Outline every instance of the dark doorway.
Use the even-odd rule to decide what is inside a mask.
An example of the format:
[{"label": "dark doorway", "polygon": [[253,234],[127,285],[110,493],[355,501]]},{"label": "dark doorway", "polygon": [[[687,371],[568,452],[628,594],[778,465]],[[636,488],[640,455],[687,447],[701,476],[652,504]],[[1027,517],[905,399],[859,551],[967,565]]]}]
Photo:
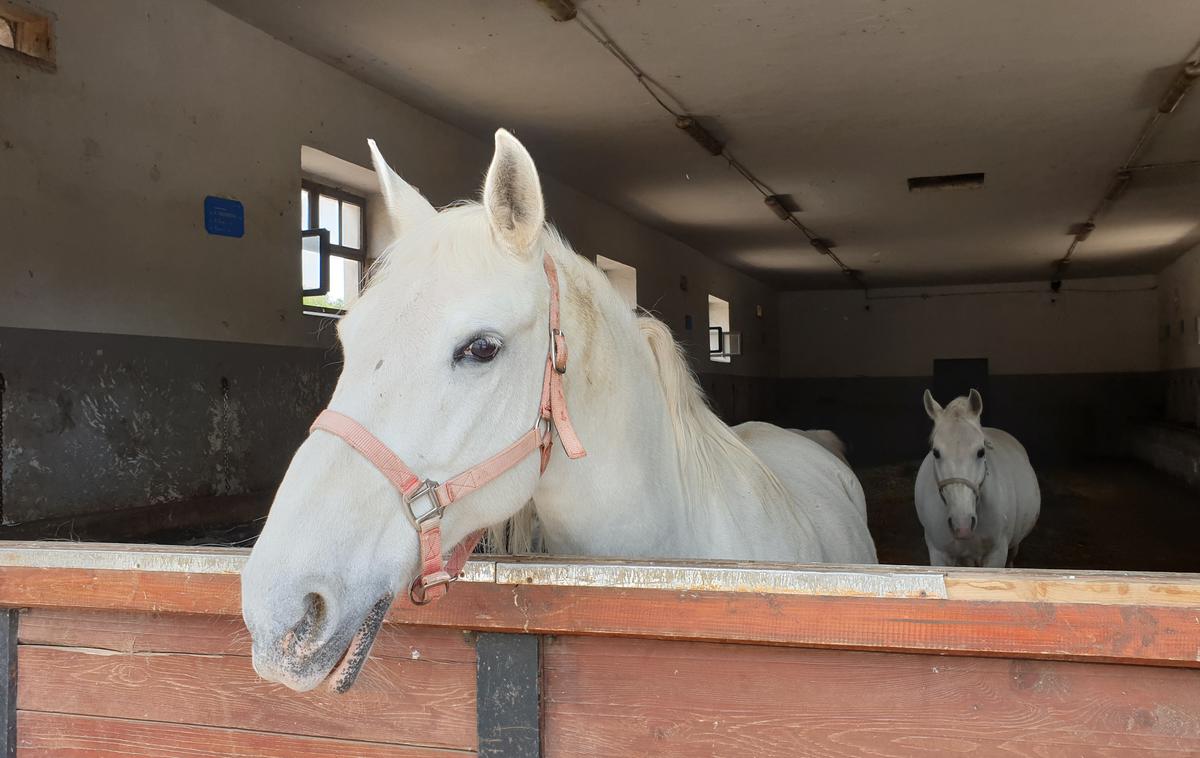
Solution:
[{"label": "dark doorway", "polygon": [[968,359],[933,359],[933,392],[935,399],[944,406],[957,397],[967,395],[971,389],[977,389],[983,396],[986,404],[989,393],[988,383],[989,379],[988,358],[972,358]]}]

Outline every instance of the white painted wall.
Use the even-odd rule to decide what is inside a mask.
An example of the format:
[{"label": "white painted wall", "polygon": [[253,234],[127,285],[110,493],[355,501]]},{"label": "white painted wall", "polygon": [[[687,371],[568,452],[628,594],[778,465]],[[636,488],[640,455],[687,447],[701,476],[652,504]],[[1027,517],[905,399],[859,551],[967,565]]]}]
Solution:
[{"label": "white painted wall", "polygon": [[806,291],[782,293],[779,299],[781,331],[781,375],[787,377],[895,377],[931,375],[934,358],[988,358],[992,374],[1051,374],[1157,371],[1159,366],[1156,326],[1157,293],[1155,276],[1067,281],[1061,294],[1052,295],[1046,281],[999,285],[873,290],[869,304],[858,291]]},{"label": "white painted wall", "polygon": [[1198,333],[1200,314],[1200,246],[1185,254],[1161,272],[1159,276],[1160,287],[1158,335],[1163,369],[1168,370],[1200,367],[1200,337]]},{"label": "white painted wall", "polygon": [[[392,164],[437,204],[475,195],[490,154],[490,140],[466,134],[293,49],[201,0],[109,0],[39,0],[39,5],[56,16],[58,71],[50,73],[0,59],[0,326],[136,334],[289,345],[316,345],[317,320],[299,315],[296,224],[301,145],[308,145],[363,166],[370,165],[365,138],[375,136]],[[690,248],[547,176],[548,213],[581,253],[607,256],[638,268],[638,298],[682,334],[685,313],[694,317],[690,353],[705,370],[752,375],[775,373],[774,294],[767,286],[706,258]],[[745,331],[745,355],[727,367],[708,363],[703,325],[709,291],[733,302],[735,327]],[[246,204],[246,236],[241,240],[208,236],[203,229],[202,201],[209,194],[235,198]],[[691,286],[685,294],[678,283],[685,273]],[[767,318],[755,319],[754,308],[761,303]]]}]

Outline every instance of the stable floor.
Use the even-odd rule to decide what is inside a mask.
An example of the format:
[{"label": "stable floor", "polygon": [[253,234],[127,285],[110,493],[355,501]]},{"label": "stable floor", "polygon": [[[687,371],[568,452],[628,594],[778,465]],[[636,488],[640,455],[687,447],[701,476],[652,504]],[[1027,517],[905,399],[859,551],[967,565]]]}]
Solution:
[{"label": "stable floor", "polygon": [[[1200,572],[1200,495],[1142,463],[1106,460],[1047,468],[1038,472],[1042,495],[1041,517],[1032,534],[1022,543],[1017,567],[1033,568],[1189,572]],[[913,490],[917,463],[856,469],[866,494],[871,528],[881,563],[927,565],[928,555],[913,501]]]}]

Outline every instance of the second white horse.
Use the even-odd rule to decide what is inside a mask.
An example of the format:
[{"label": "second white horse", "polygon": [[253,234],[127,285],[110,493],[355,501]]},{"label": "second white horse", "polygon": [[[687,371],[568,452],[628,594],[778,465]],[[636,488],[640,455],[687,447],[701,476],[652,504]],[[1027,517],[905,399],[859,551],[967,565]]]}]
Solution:
[{"label": "second white horse", "polygon": [[1024,447],[1008,432],[981,426],[982,397],[973,389],[968,397],[958,397],[943,409],[927,390],[924,394],[925,410],[934,423],[930,449],[919,470],[915,486],[915,503],[924,531],[932,566],[1012,566],[1021,542],[1032,530],[1040,513],[1040,492],[1037,479]]}]

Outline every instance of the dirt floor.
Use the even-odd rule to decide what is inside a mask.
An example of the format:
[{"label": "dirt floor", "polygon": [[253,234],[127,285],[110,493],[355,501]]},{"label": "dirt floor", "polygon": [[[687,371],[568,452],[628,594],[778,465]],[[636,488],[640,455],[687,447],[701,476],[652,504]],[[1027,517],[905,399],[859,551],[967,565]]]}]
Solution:
[{"label": "dirt floor", "polygon": [[[1024,568],[1081,569],[1184,572],[1200,572],[1200,495],[1149,467],[1136,462],[1107,460],[1039,470],[1042,503],[1040,520],[1032,533],[1022,544],[1016,566]],[[913,502],[913,486],[917,469],[916,463],[857,470],[867,496],[870,524],[881,563],[928,565],[928,555]]]}]

